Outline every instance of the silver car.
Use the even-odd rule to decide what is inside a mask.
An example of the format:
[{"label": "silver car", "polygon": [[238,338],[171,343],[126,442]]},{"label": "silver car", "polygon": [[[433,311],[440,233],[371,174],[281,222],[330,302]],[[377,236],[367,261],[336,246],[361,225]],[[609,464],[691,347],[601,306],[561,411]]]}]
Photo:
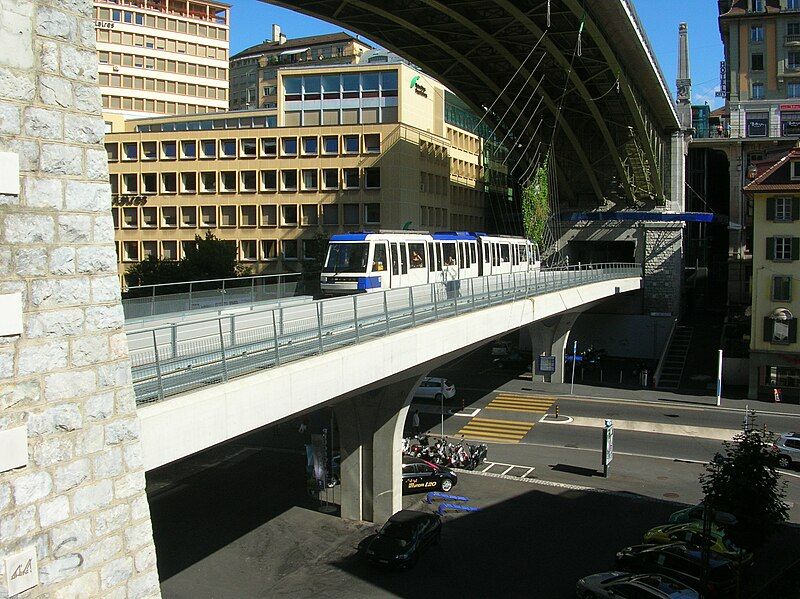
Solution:
[{"label": "silver car", "polygon": [[582,599],[589,598],[616,598],[689,599],[699,599],[698,592],[682,583],[661,574],[633,574],[618,572],[607,572],[586,577],[578,581],[576,590],[577,596]]},{"label": "silver car", "polygon": [[780,435],[773,445],[773,449],[778,453],[778,463],[781,468],[790,468],[794,462],[800,462],[800,433],[789,432]]},{"label": "silver car", "polygon": [[432,398],[438,401],[445,399],[450,399],[454,397],[456,393],[455,387],[451,382],[446,379],[435,377],[424,377],[416,391],[415,389],[414,397],[421,398]]}]

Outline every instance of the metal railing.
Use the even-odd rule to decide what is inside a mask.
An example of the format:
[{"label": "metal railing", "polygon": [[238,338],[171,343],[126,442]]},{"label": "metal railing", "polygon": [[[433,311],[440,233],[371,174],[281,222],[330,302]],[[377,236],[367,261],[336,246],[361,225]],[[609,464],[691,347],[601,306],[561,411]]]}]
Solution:
[{"label": "metal railing", "polygon": [[469,312],[550,292],[607,280],[642,276],[641,265],[625,263],[592,264],[433,283],[375,293],[351,295],[262,311],[244,311],[216,318],[135,331],[127,334],[131,355],[134,388],[138,404],[150,403],[207,385],[226,382],[232,378],[256,372],[435,321],[458,316]]},{"label": "metal railing", "polygon": [[301,273],[282,274],[207,280],[128,287],[123,290],[122,297],[123,310],[126,320],[150,317],[159,315],[240,304],[283,299],[300,295],[306,292]]}]

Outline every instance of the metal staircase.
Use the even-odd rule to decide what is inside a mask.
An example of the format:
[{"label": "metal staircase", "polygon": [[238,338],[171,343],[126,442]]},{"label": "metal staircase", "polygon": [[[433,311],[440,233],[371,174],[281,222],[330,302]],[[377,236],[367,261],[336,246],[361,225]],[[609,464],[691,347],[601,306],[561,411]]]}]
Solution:
[{"label": "metal staircase", "polygon": [[668,390],[673,391],[678,389],[680,385],[687,356],[691,343],[693,331],[692,327],[684,326],[677,326],[666,355],[657,388],[663,390]]}]

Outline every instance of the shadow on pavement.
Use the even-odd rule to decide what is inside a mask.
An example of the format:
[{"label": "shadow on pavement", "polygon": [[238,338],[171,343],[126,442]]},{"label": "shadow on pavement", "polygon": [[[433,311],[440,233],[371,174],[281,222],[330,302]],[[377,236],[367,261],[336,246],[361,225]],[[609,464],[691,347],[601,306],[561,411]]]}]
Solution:
[{"label": "shadow on pavement", "polygon": [[558,463],[560,464],[550,465],[551,470],[573,474],[587,477],[602,476],[602,472],[598,471],[598,470]]}]

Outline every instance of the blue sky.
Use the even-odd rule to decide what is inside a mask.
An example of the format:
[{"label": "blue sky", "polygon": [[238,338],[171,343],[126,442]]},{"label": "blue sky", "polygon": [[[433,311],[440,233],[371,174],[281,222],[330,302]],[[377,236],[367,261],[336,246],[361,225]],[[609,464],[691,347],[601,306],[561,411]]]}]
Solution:
[{"label": "blue sky", "polygon": [[[693,103],[701,104],[706,101],[714,107],[721,105],[721,100],[713,96],[719,85],[719,63],[723,56],[717,21],[716,1],[710,0],[633,0],[646,29],[673,95],[677,68],[678,26],[680,22],[687,22],[689,27],[690,59],[693,83]],[[233,4],[232,19],[231,49],[234,53],[271,37],[271,23],[278,23],[289,38],[336,31],[340,29],[323,22],[255,0],[227,0]]]}]

